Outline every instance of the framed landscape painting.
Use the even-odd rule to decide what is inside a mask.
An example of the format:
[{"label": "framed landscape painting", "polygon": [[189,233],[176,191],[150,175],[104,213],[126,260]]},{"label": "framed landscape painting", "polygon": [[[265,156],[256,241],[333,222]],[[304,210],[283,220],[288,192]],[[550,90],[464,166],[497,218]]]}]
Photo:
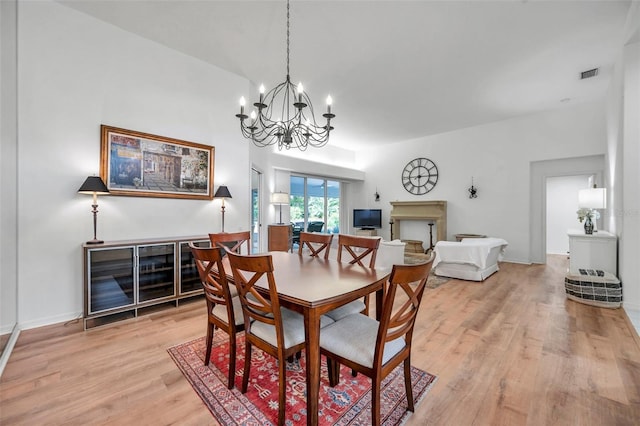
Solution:
[{"label": "framed landscape painting", "polygon": [[214,147],[196,143],[103,125],[101,125],[101,157],[100,174],[112,195],[120,195],[144,197],[179,198],[190,199],[213,199]]}]

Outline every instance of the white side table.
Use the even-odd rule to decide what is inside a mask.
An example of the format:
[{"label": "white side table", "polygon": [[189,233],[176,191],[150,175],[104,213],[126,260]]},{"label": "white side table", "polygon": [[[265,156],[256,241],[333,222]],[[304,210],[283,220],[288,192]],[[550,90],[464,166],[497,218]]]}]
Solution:
[{"label": "white side table", "polygon": [[569,270],[571,274],[580,274],[579,269],[587,269],[600,270],[611,273],[613,276],[617,276],[617,237],[609,232],[601,230],[592,234],[585,234],[584,230],[573,229],[568,231],[570,254],[570,259]]}]

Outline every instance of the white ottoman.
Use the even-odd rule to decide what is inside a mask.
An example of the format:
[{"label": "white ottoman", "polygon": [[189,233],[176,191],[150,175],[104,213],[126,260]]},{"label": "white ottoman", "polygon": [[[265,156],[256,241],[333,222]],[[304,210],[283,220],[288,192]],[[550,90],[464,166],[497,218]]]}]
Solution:
[{"label": "white ottoman", "polygon": [[390,269],[395,264],[404,264],[404,257],[405,243],[398,240],[394,240],[392,241],[381,241],[377,252],[375,265],[376,269]]}]

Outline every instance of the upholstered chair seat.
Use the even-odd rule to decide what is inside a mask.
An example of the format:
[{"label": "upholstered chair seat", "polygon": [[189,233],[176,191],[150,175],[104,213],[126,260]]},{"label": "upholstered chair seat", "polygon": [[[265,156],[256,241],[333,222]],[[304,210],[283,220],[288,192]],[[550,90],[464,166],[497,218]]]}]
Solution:
[{"label": "upholstered chair seat", "polygon": [[[357,313],[346,316],[342,319],[331,324],[322,329],[320,340],[320,345],[327,350],[335,354],[353,361],[361,365],[372,368],[376,346],[376,341],[380,322],[362,314]],[[400,352],[405,346],[405,339],[401,337],[385,344],[382,363],[384,364],[394,356]]]}]

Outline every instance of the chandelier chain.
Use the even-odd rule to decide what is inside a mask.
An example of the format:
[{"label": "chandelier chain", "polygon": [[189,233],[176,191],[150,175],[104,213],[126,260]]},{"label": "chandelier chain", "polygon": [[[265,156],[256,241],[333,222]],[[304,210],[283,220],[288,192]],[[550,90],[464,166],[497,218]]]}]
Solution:
[{"label": "chandelier chain", "polygon": [[290,61],[290,5],[289,0],[287,0],[287,34],[286,32],[287,40],[287,51],[286,49],[287,57],[287,79],[289,79],[290,73],[289,65]]}]

